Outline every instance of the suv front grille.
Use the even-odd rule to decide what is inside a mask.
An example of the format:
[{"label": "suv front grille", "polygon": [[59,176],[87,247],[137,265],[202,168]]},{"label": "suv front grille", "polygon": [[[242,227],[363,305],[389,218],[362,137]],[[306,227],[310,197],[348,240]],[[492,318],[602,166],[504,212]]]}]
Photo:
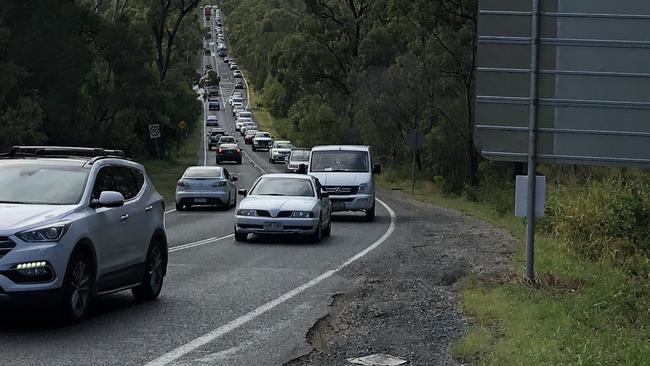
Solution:
[{"label": "suv front grille", "polygon": [[324,186],[323,190],[333,195],[353,195],[358,193],[358,186]]},{"label": "suv front grille", "polygon": [[16,245],[16,244],[7,237],[0,237],[0,258],[4,257],[4,256],[12,250]]}]

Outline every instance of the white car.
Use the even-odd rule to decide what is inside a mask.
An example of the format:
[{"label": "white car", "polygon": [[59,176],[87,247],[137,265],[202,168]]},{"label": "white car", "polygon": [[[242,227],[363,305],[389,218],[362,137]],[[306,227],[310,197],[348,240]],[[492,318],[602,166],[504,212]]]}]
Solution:
[{"label": "white car", "polygon": [[235,223],[235,240],[240,241],[246,241],[249,234],[307,234],[314,243],[320,242],[323,236],[329,236],[331,232],[331,215],[332,211],[328,194],[322,191],[322,187],[315,177],[307,175],[283,174],[266,174],[256,180],[249,192],[245,190],[239,190],[239,194],[245,196],[236,212]]},{"label": "white car", "polygon": [[236,122],[235,123],[235,129],[238,131],[240,131],[244,123],[249,122],[253,122],[251,118],[245,118],[241,117],[243,118],[238,118]]},{"label": "white car", "polygon": [[283,140],[274,141],[269,151],[269,162],[274,163],[277,161],[286,161],[291,152],[293,147],[290,141],[286,140],[282,141]]},{"label": "white car", "polygon": [[244,110],[239,110],[241,111],[236,111],[236,113],[235,115],[237,119],[242,118],[247,118],[252,119],[253,117],[252,113],[250,111]]},{"label": "white car", "polygon": [[236,69],[233,73],[233,76],[236,78],[241,78],[243,77],[241,71],[237,70]]},{"label": "white car", "polygon": [[233,102],[233,104],[232,104],[234,109],[243,109],[244,107],[244,106],[243,102]]},{"label": "white car", "polygon": [[230,64],[229,69],[235,71],[233,70],[238,70],[238,65],[235,63],[231,61]]},{"label": "white car", "polygon": [[181,211],[187,208],[198,205],[202,206],[209,205],[214,205],[219,206],[226,210],[236,206],[237,202],[237,188],[235,184],[237,177],[230,174],[227,169],[221,167],[209,166],[195,166],[187,168],[183,175],[177,183],[175,195],[175,206],[177,211]]},{"label": "white car", "polygon": [[252,140],[252,149],[253,151],[257,151],[259,149],[270,149],[270,147],[272,143],[272,138],[270,134],[271,133],[259,131],[255,134]]},{"label": "white car", "polygon": [[247,130],[252,129],[256,129],[258,128],[255,122],[244,122],[240,128],[240,132],[243,137],[245,135]]}]

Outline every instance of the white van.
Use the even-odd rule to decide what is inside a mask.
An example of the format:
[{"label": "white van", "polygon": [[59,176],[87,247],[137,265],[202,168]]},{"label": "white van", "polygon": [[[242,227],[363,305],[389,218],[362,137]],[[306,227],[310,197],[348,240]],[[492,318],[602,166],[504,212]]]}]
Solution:
[{"label": "white van", "polygon": [[381,170],[379,164],[373,165],[370,146],[342,145],[332,145],[328,146],[317,146],[312,149],[307,172],[319,179],[324,191],[329,193],[333,211],[364,211],[369,222],[375,219],[375,194],[374,175],[379,174]]}]

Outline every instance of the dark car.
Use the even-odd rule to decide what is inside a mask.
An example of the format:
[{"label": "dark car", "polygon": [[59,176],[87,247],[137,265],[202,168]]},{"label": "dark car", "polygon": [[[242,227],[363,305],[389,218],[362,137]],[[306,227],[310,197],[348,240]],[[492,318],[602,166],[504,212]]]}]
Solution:
[{"label": "dark car", "polygon": [[222,162],[232,161],[238,164],[242,164],[242,155],[241,150],[238,144],[222,144],[217,151],[216,156],[216,163],[218,164]]},{"label": "dark car", "polygon": [[210,101],[208,104],[208,109],[211,111],[219,111],[220,109],[220,105],[218,101]]},{"label": "dark car", "polygon": [[219,124],[217,117],[218,116],[213,115],[209,115],[206,119],[206,125],[207,127],[211,127],[218,126]]},{"label": "dark car", "polygon": [[219,88],[214,86],[210,86],[209,88],[208,86],[208,96],[213,97],[218,97],[219,95]]},{"label": "dark car", "polygon": [[224,128],[215,128],[210,131],[210,135],[208,137],[208,149],[211,150],[219,146],[219,138],[228,134]]},{"label": "dark car", "polygon": [[235,89],[243,89],[244,87],[244,85],[242,81],[237,81],[235,84]]},{"label": "dark car", "polygon": [[251,144],[251,146],[253,142],[252,142],[255,135],[258,131],[259,130],[247,130],[244,136],[245,145],[246,144]]}]

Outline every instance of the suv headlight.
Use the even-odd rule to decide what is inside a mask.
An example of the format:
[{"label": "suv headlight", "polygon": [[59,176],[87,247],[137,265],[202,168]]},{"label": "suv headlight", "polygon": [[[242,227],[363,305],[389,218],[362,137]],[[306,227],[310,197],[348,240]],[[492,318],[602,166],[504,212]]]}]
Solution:
[{"label": "suv headlight", "polygon": [[364,183],[360,184],[358,189],[358,193],[367,193],[369,190],[369,184],[367,183]]},{"label": "suv headlight", "polygon": [[70,222],[61,222],[57,223],[24,231],[16,234],[17,237],[24,241],[29,242],[58,242],[62,237],[70,226]]},{"label": "suv headlight", "polygon": [[313,218],[314,216],[313,212],[309,211],[293,211],[291,215],[292,218]]},{"label": "suv headlight", "polygon": [[242,216],[257,216],[257,211],[252,209],[240,209],[238,210],[237,211],[237,215]]}]

